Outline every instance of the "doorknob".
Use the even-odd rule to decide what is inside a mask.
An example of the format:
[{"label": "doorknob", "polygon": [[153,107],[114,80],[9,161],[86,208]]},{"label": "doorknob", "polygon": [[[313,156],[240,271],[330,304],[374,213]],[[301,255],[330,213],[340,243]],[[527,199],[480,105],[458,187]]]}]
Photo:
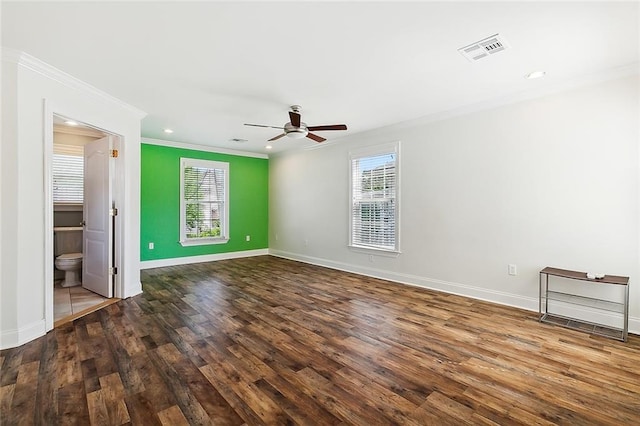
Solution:
[{"label": "doorknob", "polygon": [[84,227],[85,225],[86,227],[86,223],[84,220],[80,222],[80,225]]}]

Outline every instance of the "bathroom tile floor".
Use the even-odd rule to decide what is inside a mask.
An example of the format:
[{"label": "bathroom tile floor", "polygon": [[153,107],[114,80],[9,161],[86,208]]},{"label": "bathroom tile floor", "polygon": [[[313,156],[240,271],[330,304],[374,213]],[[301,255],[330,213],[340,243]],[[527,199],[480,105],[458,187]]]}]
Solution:
[{"label": "bathroom tile floor", "polygon": [[110,299],[101,296],[86,289],[81,286],[71,287],[65,288],[60,285],[63,280],[56,280],[54,287],[54,323],[69,317],[74,316],[81,312],[101,304]]}]

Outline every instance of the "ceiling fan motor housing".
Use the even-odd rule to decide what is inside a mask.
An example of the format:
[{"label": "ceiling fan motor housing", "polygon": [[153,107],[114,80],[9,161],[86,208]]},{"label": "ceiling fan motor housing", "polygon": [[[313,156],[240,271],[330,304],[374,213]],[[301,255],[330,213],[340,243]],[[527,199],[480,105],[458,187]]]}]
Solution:
[{"label": "ceiling fan motor housing", "polygon": [[284,126],[284,131],[287,136],[291,138],[298,139],[306,137],[308,133],[308,129],[307,128],[306,123],[301,122],[299,127],[294,126],[290,123],[286,123]]}]

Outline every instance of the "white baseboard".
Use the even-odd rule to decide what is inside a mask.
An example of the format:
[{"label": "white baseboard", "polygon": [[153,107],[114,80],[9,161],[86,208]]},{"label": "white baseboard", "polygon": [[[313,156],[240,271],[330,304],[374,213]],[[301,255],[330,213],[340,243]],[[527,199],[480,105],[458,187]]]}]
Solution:
[{"label": "white baseboard", "polygon": [[632,334],[640,335],[640,318],[634,317],[629,316],[628,323],[628,329],[629,333],[634,333]]},{"label": "white baseboard", "polygon": [[574,318],[581,321],[600,324],[610,327],[623,329],[624,318],[622,314],[600,310],[586,306],[582,306],[559,301],[549,300],[549,311],[550,315],[559,315],[568,318]]},{"label": "white baseboard", "polygon": [[[457,283],[444,281],[430,278],[361,266],[277,250],[270,249],[269,254],[274,256],[358,274],[438,291],[464,296],[495,303],[524,309],[537,312],[539,308],[538,297],[534,298]],[[572,312],[561,306],[557,313],[578,318],[590,318],[592,322],[597,322],[621,328],[621,317],[600,312],[594,315],[594,311],[587,308],[573,307]],[[629,333],[640,334],[640,318],[630,317],[628,323]]]},{"label": "white baseboard", "polygon": [[142,293],[143,292],[142,287],[142,285],[140,281],[136,281],[134,286],[130,285],[131,286],[127,286],[127,293],[126,293],[122,295],[122,299],[124,299],[132,297]]},{"label": "white baseboard", "polygon": [[45,323],[44,319],[36,321],[18,329],[3,331],[0,335],[0,349],[6,349],[16,347],[31,341],[46,334]]},{"label": "white baseboard", "polygon": [[263,255],[269,255],[269,249],[258,249],[254,250],[240,251],[215,254],[164,259],[147,261],[140,261],[140,269],[148,269],[162,267],[182,265],[215,261],[229,259],[258,256]]}]

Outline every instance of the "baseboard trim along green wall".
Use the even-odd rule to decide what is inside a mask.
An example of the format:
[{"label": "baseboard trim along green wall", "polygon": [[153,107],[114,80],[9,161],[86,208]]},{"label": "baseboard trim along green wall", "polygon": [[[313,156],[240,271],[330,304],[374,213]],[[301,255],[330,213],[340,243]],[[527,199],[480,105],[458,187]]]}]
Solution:
[{"label": "baseboard trim along green wall", "polygon": [[144,261],[140,263],[140,269],[147,269],[182,265],[215,261],[248,257],[267,255],[269,254],[269,249],[259,249],[257,250],[241,251],[208,255],[198,256],[193,256],[177,258],[154,260]]},{"label": "baseboard trim along green wall", "polygon": [[[160,141],[148,142],[144,140],[141,146],[141,220],[140,257],[143,268],[189,263],[217,260],[225,253],[239,253],[242,257],[268,249],[268,158],[207,151],[195,149],[190,145],[188,149],[165,145]],[[182,246],[179,242],[180,234],[180,162],[181,157],[225,162],[229,163],[229,241],[224,244],[217,244],[190,246]],[[178,261],[170,259],[189,258]]]}]

